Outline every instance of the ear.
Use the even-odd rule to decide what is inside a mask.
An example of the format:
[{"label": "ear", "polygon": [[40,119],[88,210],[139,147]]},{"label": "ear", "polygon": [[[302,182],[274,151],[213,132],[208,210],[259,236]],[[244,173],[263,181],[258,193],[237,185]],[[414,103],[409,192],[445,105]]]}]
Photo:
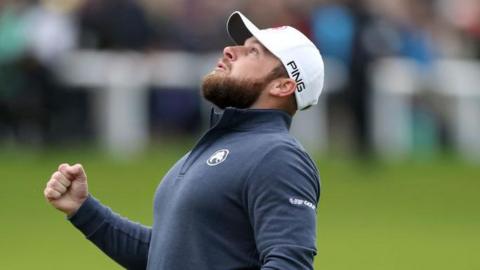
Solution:
[{"label": "ear", "polygon": [[297,86],[296,83],[293,79],[289,78],[279,78],[272,81],[272,87],[270,87],[269,94],[278,97],[284,97],[292,95],[295,91]]}]

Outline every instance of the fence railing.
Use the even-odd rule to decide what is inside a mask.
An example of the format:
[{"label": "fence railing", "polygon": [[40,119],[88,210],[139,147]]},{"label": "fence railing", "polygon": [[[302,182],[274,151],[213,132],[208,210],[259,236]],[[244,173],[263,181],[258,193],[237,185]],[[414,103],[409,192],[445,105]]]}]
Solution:
[{"label": "fence railing", "polygon": [[[149,137],[147,118],[148,110],[147,90],[150,86],[198,89],[202,77],[212,70],[221,54],[196,54],[177,51],[161,52],[150,54],[89,51],[74,51],[63,57],[57,66],[56,73],[61,80],[68,85],[79,86],[89,89],[95,94],[95,100],[92,109],[98,117],[96,125],[100,138],[108,150],[115,154],[125,156],[142,150],[148,145]],[[373,84],[372,106],[370,115],[372,140],[376,151],[385,157],[403,157],[412,151],[412,98],[424,89],[428,89],[444,97],[452,107],[449,127],[452,132],[456,149],[469,159],[480,160],[480,63],[466,60],[439,60],[428,70],[423,69],[410,60],[397,58],[379,60],[371,68],[371,76]],[[340,89],[346,77],[341,68],[335,61],[326,59],[326,88],[318,105],[307,111],[298,113],[292,126],[292,131],[309,149],[322,151],[326,149],[329,143],[328,137],[325,95]]]}]

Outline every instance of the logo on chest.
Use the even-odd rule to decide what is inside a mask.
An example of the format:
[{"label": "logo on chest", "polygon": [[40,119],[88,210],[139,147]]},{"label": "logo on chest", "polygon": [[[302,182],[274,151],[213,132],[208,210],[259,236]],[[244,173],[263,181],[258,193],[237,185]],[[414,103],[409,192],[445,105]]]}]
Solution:
[{"label": "logo on chest", "polygon": [[222,149],[215,152],[215,153],[210,156],[206,163],[210,166],[214,166],[219,164],[223,162],[227,157],[229,153],[229,150],[227,149]]}]

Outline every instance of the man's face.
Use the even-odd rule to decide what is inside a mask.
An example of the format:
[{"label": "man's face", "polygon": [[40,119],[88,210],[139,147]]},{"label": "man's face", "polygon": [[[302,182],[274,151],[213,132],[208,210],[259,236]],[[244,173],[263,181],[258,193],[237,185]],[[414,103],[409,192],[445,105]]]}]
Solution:
[{"label": "man's face", "polygon": [[202,91],[205,98],[221,108],[229,107],[242,108],[248,108],[257,100],[261,93],[268,85],[273,80],[269,76],[274,68],[280,65],[280,61],[265,48],[253,37],[245,41],[244,45],[226,47],[223,52],[223,56],[219,61],[215,69],[204,78],[202,85]]}]

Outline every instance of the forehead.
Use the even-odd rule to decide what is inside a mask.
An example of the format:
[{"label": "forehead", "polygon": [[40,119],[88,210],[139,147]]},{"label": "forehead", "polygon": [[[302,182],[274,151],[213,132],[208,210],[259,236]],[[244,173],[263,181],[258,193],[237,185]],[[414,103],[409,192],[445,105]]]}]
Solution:
[{"label": "forehead", "polygon": [[252,36],[252,37],[249,38],[245,40],[244,45],[245,46],[259,46],[261,48],[263,52],[271,56],[274,56],[262,43],[258,41],[258,39]]},{"label": "forehead", "polygon": [[259,44],[263,47],[263,46],[258,40],[256,37],[253,36],[245,40],[244,45]]}]

